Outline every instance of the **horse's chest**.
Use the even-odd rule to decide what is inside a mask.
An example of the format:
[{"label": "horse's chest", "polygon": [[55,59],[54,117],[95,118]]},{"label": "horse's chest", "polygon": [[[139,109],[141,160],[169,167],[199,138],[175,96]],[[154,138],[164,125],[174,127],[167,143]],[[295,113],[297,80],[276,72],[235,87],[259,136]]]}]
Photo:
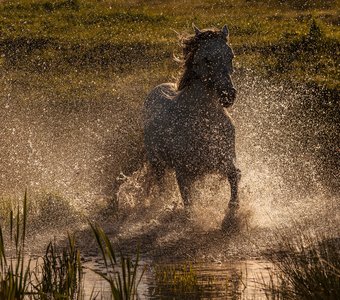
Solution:
[{"label": "horse's chest", "polygon": [[183,116],[180,111],[178,114],[173,114],[173,118],[172,122],[171,127],[175,128],[176,134],[180,134],[197,139],[198,138],[204,138],[208,136],[218,135],[223,134],[228,131],[230,126],[232,125],[230,120],[225,114],[220,112],[216,113],[208,113],[197,111],[192,111],[192,113],[185,116]]},{"label": "horse's chest", "polygon": [[216,152],[220,153],[221,149],[227,147],[230,143],[230,139],[232,135],[233,127],[231,121],[225,114],[197,112],[194,112],[185,118],[181,118],[179,113],[173,120],[173,126],[169,126],[171,138],[171,142],[173,146],[183,152],[190,152],[192,155],[205,153],[205,155],[217,155]]}]

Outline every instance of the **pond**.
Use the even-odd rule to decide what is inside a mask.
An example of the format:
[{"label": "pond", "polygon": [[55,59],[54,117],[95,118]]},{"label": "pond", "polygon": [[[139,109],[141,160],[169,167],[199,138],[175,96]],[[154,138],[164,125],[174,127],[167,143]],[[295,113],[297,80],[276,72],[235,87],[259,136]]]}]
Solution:
[{"label": "pond", "polygon": [[[267,285],[270,279],[268,271],[274,266],[267,261],[254,259],[249,260],[206,263],[182,263],[178,262],[155,264],[144,261],[145,271],[138,289],[138,294],[140,299],[267,299],[263,288],[265,282]],[[103,271],[103,265],[101,261],[97,259],[89,259],[84,265],[86,269],[84,285],[85,293],[85,299],[89,299],[91,294],[99,293],[99,297],[108,298],[110,295],[110,286],[100,276],[93,271]]]}]

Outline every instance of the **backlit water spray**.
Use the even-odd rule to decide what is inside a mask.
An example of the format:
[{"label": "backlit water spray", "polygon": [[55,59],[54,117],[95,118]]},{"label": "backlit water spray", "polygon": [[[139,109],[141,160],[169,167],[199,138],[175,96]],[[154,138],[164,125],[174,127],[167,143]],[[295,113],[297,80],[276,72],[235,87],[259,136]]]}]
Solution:
[{"label": "backlit water spray", "polygon": [[149,88],[143,84],[143,77],[136,81],[132,75],[125,78],[111,78],[99,92],[88,82],[89,97],[77,98],[75,94],[64,98],[18,84],[9,76],[2,78],[4,88],[1,94],[0,113],[2,128],[0,135],[1,178],[0,187],[3,202],[21,198],[26,186],[32,202],[41,201],[35,206],[43,222],[38,223],[43,227],[57,225],[67,231],[72,223],[85,224],[87,218],[102,222],[113,238],[122,248],[140,245],[143,251],[153,256],[171,255],[186,258],[221,258],[232,255],[243,257],[258,255],[258,250],[268,247],[267,238],[275,228],[289,225],[296,221],[310,223],[326,230],[339,224],[339,206],[336,185],[336,166],[326,165],[327,158],[320,156],[324,141],[320,137],[320,132],[326,126],[321,119],[316,118],[313,108],[316,98],[313,92],[267,81],[246,72],[235,80],[239,95],[237,101],[230,111],[237,130],[237,162],[241,171],[239,225],[238,231],[224,236],[220,229],[226,210],[230,192],[228,182],[209,176],[195,185],[195,197],[190,220],[185,218],[177,186],[172,173],[167,174],[165,192],[153,187],[151,197],[144,194],[145,172],[143,168],[141,110],[143,99]]}]

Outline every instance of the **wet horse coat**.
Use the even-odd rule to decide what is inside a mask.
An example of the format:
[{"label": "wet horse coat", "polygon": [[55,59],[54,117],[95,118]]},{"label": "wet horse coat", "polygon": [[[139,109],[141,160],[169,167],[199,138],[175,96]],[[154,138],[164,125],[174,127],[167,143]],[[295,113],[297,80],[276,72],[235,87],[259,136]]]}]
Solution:
[{"label": "wet horse coat", "polygon": [[231,197],[229,207],[238,207],[237,187],[238,189],[239,171],[235,165],[235,129],[231,119],[224,108],[234,104],[236,93],[230,76],[233,71],[232,60],[234,55],[230,47],[227,43],[228,35],[227,27],[225,25],[222,30],[207,30],[201,31],[195,28],[195,35],[190,37],[183,41],[184,71],[178,85],[170,83],[161,84],[152,90],[145,100],[144,109],[144,140],[147,157],[151,169],[157,180],[160,182],[167,168],[174,169],[184,204],[186,208],[191,202],[190,188],[193,182],[206,174],[217,173],[226,177],[231,185]]}]

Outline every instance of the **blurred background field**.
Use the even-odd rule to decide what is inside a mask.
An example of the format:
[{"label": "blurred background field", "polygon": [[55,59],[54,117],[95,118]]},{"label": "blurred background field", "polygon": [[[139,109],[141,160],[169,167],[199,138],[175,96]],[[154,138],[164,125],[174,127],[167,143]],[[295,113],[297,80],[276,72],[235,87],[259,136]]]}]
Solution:
[{"label": "blurred background field", "polygon": [[197,1],[129,1],[49,0],[28,0],[12,1],[4,0],[0,7],[1,33],[0,37],[1,67],[14,68],[31,72],[40,72],[67,73],[89,68],[92,72],[107,69],[113,72],[136,72],[137,69],[150,68],[169,72],[173,67],[171,60],[173,52],[178,53],[178,37],[176,33],[191,32],[191,26],[193,22],[202,28],[213,27],[221,27],[225,24],[229,24],[231,35],[231,42],[237,56],[236,61],[238,68],[252,68],[264,74],[274,75],[278,73],[281,77],[312,83],[330,88],[339,88],[339,82],[339,4],[339,0],[317,1],[302,0],[296,1],[273,0],[255,1],[250,0],[222,1],[201,0]]}]

